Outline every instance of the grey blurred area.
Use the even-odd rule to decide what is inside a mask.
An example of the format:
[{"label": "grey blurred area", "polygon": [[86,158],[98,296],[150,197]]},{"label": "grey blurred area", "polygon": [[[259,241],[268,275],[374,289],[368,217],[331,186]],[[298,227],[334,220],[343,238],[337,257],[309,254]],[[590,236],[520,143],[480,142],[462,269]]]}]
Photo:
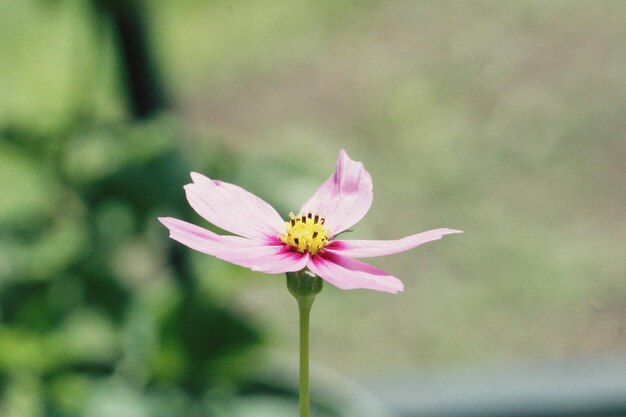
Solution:
[{"label": "grey blurred area", "polygon": [[534,417],[587,416],[626,416],[626,361],[622,356],[604,359],[573,359],[555,362],[538,362],[515,366],[501,367],[497,369],[482,369],[470,368],[462,371],[446,372],[438,371],[405,373],[372,381],[367,387],[374,392],[400,416],[411,417],[431,416],[436,417],[461,416],[503,417],[507,416]]}]

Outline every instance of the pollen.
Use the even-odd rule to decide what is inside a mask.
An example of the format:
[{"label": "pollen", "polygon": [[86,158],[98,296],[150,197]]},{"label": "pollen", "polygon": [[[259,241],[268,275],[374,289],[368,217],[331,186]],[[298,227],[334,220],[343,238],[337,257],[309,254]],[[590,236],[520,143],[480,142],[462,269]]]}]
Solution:
[{"label": "pollen", "polygon": [[310,210],[308,213],[296,216],[292,213],[289,214],[289,221],[285,223],[285,232],[279,235],[282,242],[294,248],[301,253],[308,252],[314,256],[330,243],[330,230],[324,226],[325,218],[318,213],[313,214]]}]

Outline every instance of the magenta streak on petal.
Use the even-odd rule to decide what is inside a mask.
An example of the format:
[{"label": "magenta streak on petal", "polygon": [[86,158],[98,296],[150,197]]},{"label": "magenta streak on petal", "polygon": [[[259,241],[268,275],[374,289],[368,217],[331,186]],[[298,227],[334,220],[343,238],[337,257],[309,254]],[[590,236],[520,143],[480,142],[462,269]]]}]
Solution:
[{"label": "magenta streak on petal", "polygon": [[171,238],[191,248],[229,262],[255,270],[270,273],[281,273],[302,270],[308,262],[308,254],[304,255],[290,250],[283,245],[275,245],[271,243],[234,236],[222,236],[200,227],[175,218],[163,217],[158,220],[169,229]]},{"label": "magenta streak on petal", "polygon": [[258,271],[271,274],[276,274],[288,272],[294,272],[303,270],[309,262],[311,256],[307,253],[303,254],[296,252],[288,251],[290,252],[280,252],[276,257],[267,260],[263,259],[255,266],[251,267],[252,270]]},{"label": "magenta streak on petal", "polygon": [[211,223],[224,230],[247,238],[265,240],[270,236],[277,236],[284,225],[284,222],[278,213],[268,204],[260,198],[238,186],[220,181],[212,180],[198,173],[192,173],[191,176],[194,182],[185,186],[186,195],[190,204],[198,214]]},{"label": "magenta streak on petal", "polygon": [[441,239],[445,235],[459,233],[463,231],[444,228],[440,228],[420,233],[396,240],[339,240],[331,242],[324,250],[354,258],[372,257],[388,255],[403,252],[428,242]]},{"label": "magenta streak on petal", "polygon": [[396,293],[403,290],[403,283],[397,278],[380,269],[368,264],[328,252],[324,252],[323,254],[312,257],[308,267],[312,272],[332,284],[341,289],[358,289],[356,288],[369,289],[392,293]]},{"label": "magenta streak on petal", "polygon": [[302,207],[300,212],[304,213],[309,211],[318,212],[326,217],[326,225],[333,234],[338,234],[358,222],[367,212],[371,205],[373,196],[372,191],[372,182],[371,177],[364,167],[362,163],[351,160],[345,151],[341,150],[338,156],[336,166],[336,172],[328,178]]},{"label": "magenta streak on petal", "polygon": [[216,256],[220,259],[246,267],[256,271],[272,274],[299,271],[305,268],[309,260],[309,253],[303,254],[297,252],[291,251],[283,246],[263,246],[265,247],[247,248],[228,253],[223,253]]}]

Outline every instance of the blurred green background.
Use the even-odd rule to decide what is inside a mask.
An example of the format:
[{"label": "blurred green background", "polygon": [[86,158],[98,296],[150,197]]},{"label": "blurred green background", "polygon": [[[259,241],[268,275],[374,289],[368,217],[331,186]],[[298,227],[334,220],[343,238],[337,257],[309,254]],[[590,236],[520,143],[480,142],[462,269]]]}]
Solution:
[{"label": "blurred green background", "polygon": [[[370,213],[357,226],[353,238],[391,239],[437,227],[459,228],[466,232],[400,255],[372,261],[405,281],[405,293],[395,296],[365,291],[343,292],[327,284],[313,310],[311,356],[322,381],[360,380],[410,369],[436,369],[508,364],[583,356],[598,357],[626,354],[626,215],[626,3],[619,1],[453,1],[147,0],[143,2],[95,0],[0,0],[0,416],[13,417],[263,416],[292,414],[297,347],[296,307],[281,276],[266,276],[197,254],[168,239],[156,216],[173,216],[206,225],[186,204],[182,187],[192,170],[244,186],[285,213],[297,209],[331,173],[340,147],[364,164],[373,176],[375,197]],[[322,403],[318,415],[331,412]]]}]

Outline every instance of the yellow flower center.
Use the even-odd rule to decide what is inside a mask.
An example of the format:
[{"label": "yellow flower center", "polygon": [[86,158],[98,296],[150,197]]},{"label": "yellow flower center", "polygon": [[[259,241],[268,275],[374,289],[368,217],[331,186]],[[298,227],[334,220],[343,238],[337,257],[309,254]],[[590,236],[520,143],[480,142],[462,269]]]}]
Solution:
[{"label": "yellow flower center", "polygon": [[324,226],[325,218],[320,216],[318,212],[314,216],[312,211],[307,213],[296,216],[292,213],[289,214],[289,222],[286,222],[286,229],[285,233],[279,235],[282,242],[293,247],[301,253],[307,251],[313,256],[330,243],[330,231]]}]

